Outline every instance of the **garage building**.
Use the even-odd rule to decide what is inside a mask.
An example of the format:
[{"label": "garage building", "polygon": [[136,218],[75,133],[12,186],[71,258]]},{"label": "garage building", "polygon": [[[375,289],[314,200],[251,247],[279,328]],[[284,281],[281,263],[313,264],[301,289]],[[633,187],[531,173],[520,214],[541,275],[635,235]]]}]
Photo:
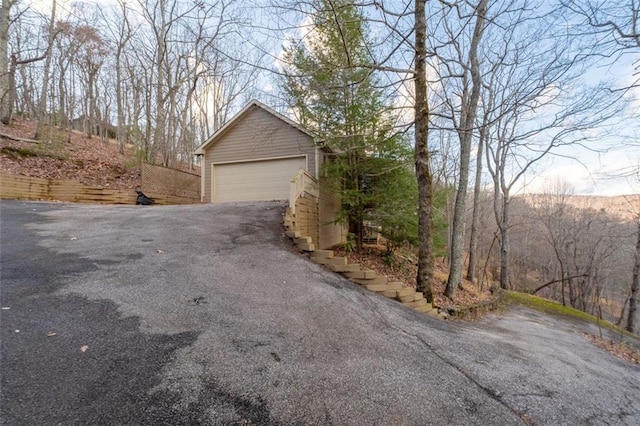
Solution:
[{"label": "garage building", "polygon": [[255,100],[250,103],[202,144],[194,153],[202,157],[202,201],[216,203],[223,202],[285,200],[289,197],[290,183],[299,168],[303,168],[316,178],[322,161],[322,150],[318,149],[314,143],[313,136],[296,123],[261,103]]}]

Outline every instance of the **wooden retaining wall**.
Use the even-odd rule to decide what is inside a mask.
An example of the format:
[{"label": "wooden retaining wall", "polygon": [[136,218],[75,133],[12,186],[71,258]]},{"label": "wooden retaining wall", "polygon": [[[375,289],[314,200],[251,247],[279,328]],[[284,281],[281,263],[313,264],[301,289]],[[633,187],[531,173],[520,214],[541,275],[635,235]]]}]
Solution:
[{"label": "wooden retaining wall", "polygon": [[141,169],[141,190],[150,197],[159,199],[173,200],[170,204],[185,204],[200,203],[200,195],[201,186],[200,175],[195,174],[151,164],[147,163],[143,163]]},{"label": "wooden retaining wall", "polygon": [[67,180],[59,180],[15,175],[0,171],[0,198],[32,200],[54,200],[72,202],[107,204],[135,204],[137,195],[133,190],[117,190],[88,186],[75,181]]},{"label": "wooden retaining wall", "polygon": [[322,249],[331,247],[344,242],[347,230],[344,225],[335,222],[337,214],[340,208],[340,202],[338,197],[332,195],[327,191],[321,190],[319,199],[305,191],[295,202],[295,228],[301,235],[311,237],[316,247]]},{"label": "wooden retaining wall", "polygon": [[319,223],[317,198],[305,192],[301,197],[296,200],[295,205],[295,216],[296,230],[300,232],[300,235],[311,237],[313,242],[317,245],[319,240],[318,223]]},{"label": "wooden retaining wall", "polygon": [[452,317],[460,319],[471,320],[476,319],[485,313],[497,310],[500,306],[504,298],[504,291],[499,291],[496,295],[489,300],[477,303],[477,304],[446,309],[446,312]]},{"label": "wooden retaining wall", "polygon": [[[137,196],[134,189],[124,190],[108,189],[90,186],[71,180],[58,180],[10,174],[0,171],[0,198],[7,199],[40,200],[53,200],[69,202],[100,204],[124,204],[135,205]],[[193,198],[153,193],[155,194],[145,194],[155,199],[155,204],[163,205],[178,204],[191,204],[195,202]]]},{"label": "wooden retaining wall", "polygon": [[347,234],[347,228],[344,224],[336,223],[336,218],[341,206],[340,198],[332,194],[329,190],[321,189],[318,202],[319,248],[328,248],[344,242]]}]

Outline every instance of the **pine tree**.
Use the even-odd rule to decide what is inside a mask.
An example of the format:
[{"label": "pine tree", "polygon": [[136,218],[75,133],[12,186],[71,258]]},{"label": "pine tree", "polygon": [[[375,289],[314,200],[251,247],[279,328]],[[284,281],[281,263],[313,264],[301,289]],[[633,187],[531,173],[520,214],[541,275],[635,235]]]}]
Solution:
[{"label": "pine tree", "polygon": [[[415,196],[410,192],[415,186],[405,175],[410,172],[411,152],[405,149],[405,141],[394,131],[394,119],[384,101],[384,93],[376,88],[377,82],[370,65],[374,62],[370,52],[366,26],[362,13],[352,2],[345,0],[314,0],[311,28],[303,38],[285,49],[284,59],[288,64],[283,88],[301,124],[318,135],[318,143],[330,148],[333,154],[324,166],[326,182],[340,194],[342,201],[341,218],[348,223],[350,233],[355,234],[358,250],[362,245],[365,221],[374,219],[379,220],[390,215],[380,215],[380,209],[391,208],[392,201],[410,203],[400,211],[415,215]],[[399,182],[409,182],[409,186],[398,191]],[[401,179],[394,183],[394,177]]]}]

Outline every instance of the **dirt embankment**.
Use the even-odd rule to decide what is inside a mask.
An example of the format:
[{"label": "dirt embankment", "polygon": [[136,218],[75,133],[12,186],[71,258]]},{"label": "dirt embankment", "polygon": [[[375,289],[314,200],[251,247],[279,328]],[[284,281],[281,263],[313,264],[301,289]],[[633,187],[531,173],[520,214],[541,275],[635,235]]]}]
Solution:
[{"label": "dirt embankment", "polygon": [[120,154],[117,142],[109,140],[103,141],[97,137],[89,138],[78,132],[65,132],[55,129],[45,141],[29,142],[35,133],[35,122],[17,119],[11,126],[0,125],[0,148],[0,170],[14,174],[43,178],[75,180],[88,185],[114,189],[133,189],[140,185],[140,168],[130,147],[126,149]]}]

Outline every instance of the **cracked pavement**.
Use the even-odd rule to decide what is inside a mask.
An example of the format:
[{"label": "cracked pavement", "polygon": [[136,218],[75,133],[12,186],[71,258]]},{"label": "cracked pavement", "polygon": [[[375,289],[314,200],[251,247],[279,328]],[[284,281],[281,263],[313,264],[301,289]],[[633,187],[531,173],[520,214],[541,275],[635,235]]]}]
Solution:
[{"label": "cracked pavement", "polygon": [[99,206],[2,200],[0,204],[1,246],[1,421],[3,425],[66,424],[169,425],[283,424],[335,425],[516,424],[640,424],[640,369],[595,347],[579,333],[583,325],[515,306],[472,323],[441,322],[363,289],[296,254],[281,231],[283,203],[260,203],[178,206]]}]

